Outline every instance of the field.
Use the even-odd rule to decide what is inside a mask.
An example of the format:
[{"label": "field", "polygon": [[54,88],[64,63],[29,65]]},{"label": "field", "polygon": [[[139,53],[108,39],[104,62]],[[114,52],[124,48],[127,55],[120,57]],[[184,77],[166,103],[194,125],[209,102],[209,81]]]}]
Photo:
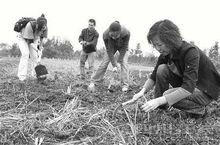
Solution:
[{"label": "field", "polygon": [[182,118],[179,110],[174,109],[165,111],[157,109],[147,114],[140,109],[140,105],[146,100],[152,98],[153,91],[148,93],[135,104],[124,108],[120,106],[121,103],[131,99],[134,94],[140,90],[152,68],[139,66],[130,65],[131,88],[127,93],[123,93],[116,80],[114,92],[108,92],[107,89],[109,81],[113,74],[109,68],[104,82],[98,85],[95,93],[87,92],[88,80],[82,81],[79,77],[78,64],[78,60],[67,60],[43,59],[42,63],[47,66],[49,73],[48,78],[44,84],[40,84],[30,77],[24,84],[20,83],[16,77],[17,68],[19,60],[18,58],[0,58],[0,145],[94,145],[186,145],[220,145],[220,102],[212,102],[208,107],[208,115],[204,118],[198,119],[186,118]]}]

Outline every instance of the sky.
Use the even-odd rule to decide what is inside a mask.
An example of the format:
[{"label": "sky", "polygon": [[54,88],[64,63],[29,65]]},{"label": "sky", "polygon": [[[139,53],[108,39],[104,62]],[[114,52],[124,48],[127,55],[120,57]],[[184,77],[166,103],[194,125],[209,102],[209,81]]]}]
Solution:
[{"label": "sky", "polygon": [[183,37],[187,41],[194,41],[196,45],[202,49],[209,48],[214,45],[215,41],[220,41],[220,2],[217,0],[1,0],[0,19],[1,17],[0,28],[0,43],[5,43],[12,44],[17,42],[17,33],[12,30],[16,21],[22,17],[31,17],[38,18],[43,12],[48,20],[48,38],[58,37],[62,40],[69,40],[76,51],[81,49],[78,39],[82,29],[88,27],[88,21],[91,17],[96,20],[97,24],[96,28],[99,33],[98,48],[103,47],[104,45],[102,37],[103,32],[106,30],[113,21],[118,20],[123,25],[130,30],[131,35],[130,39],[129,48],[136,48],[137,43],[141,43],[141,48],[144,53],[156,52],[147,42],[147,34],[151,26],[156,22],[164,19],[168,19],[174,22],[178,26]]}]

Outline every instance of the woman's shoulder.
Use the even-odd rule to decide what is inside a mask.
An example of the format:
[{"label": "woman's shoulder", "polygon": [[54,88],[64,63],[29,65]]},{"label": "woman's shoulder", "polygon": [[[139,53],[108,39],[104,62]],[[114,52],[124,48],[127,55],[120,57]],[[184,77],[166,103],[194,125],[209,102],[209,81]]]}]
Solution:
[{"label": "woman's shoulder", "polygon": [[183,55],[187,54],[188,53],[194,53],[198,54],[200,49],[194,44],[189,43],[185,41],[184,40],[181,48],[181,52],[179,52]]}]

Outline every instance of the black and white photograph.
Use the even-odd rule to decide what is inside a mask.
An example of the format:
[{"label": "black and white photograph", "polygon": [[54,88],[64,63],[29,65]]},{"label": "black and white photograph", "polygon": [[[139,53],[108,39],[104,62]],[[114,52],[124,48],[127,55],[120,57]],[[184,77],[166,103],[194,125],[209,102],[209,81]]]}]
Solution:
[{"label": "black and white photograph", "polygon": [[216,0],[105,0],[56,0],[52,1],[46,0],[5,0],[1,2],[0,16],[1,20],[0,27],[0,145],[220,145],[220,2]]}]

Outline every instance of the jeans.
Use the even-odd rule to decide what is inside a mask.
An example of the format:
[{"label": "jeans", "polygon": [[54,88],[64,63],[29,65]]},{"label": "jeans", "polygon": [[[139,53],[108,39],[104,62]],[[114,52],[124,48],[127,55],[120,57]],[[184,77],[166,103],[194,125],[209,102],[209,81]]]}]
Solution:
[{"label": "jeans", "polygon": [[[181,87],[182,83],[182,77],[178,76],[178,75],[173,73],[166,64],[163,64],[158,67],[156,75],[155,94],[154,93],[155,98],[171,93],[180,87]],[[174,104],[173,103],[173,107],[183,111],[185,111],[189,113],[200,114],[204,114],[205,112],[205,106],[209,104],[212,100],[209,96],[202,91],[196,88],[192,94],[185,98]],[[170,89],[169,88],[169,84],[174,88]]]},{"label": "jeans", "polygon": [[[107,69],[110,62],[110,60],[107,53],[105,53],[104,57],[102,62],[95,73],[93,74],[92,79],[93,82],[99,82],[103,80],[105,74]],[[129,85],[129,73],[127,61],[128,59],[128,52],[126,52],[126,53],[123,60],[120,64],[121,68],[120,69],[120,78],[122,86],[124,86],[128,87]]]},{"label": "jeans", "polygon": [[30,59],[29,63],[30,63],[31,76],[34,77],[35,75],[35,71],[34,69],[38,62],[40,62],[42,53],[43,52],[37,49],[37,44],[33,43],[29,44],[25,39],[20,36],[19,37],[18,45],[21,52],[21,56],[18,68],[18,75],[17,73],[19,80],[21,80],[22,81],[26,79],[28,70],[28,63],[29,57]]},{"label": "jeans", "polygon": [[85,78],[85,63],[88,58],[89,71],[89,74],[92,74],[94,69],[94,58],[95,52],[87,53],[86,53],[82,50],[80,58],[80,71],[81,77]]}]

